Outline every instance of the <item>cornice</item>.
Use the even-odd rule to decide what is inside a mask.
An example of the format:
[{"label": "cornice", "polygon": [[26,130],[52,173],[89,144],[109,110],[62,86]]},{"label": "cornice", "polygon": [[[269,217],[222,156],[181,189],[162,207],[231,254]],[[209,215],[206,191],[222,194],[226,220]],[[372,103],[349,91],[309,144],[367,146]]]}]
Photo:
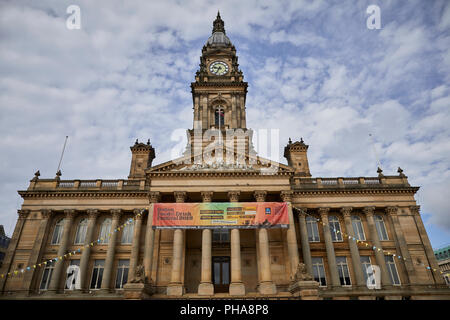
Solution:
[{"label": "cornice", "polygon": [[316,195],[339,194],[411,194],[415,194],[419,189],[419,187],[392,188],[387,187],[388,188],[382,188],[372,189],[368,188],[360,189],[343,189],[338,188],[334,189],[299,190],[295,190],[293,196],[302,195]]},{"label": "cornice", "polygon": [[32,190],[30,191],[18,191],[19,195],[23,198],[131,198],[140,197],[144,198],[148,196],[148,191],[144,190],[128,191],[92,191],[84,190],[82,191],[78,190],[74,191],[68,190]]}]

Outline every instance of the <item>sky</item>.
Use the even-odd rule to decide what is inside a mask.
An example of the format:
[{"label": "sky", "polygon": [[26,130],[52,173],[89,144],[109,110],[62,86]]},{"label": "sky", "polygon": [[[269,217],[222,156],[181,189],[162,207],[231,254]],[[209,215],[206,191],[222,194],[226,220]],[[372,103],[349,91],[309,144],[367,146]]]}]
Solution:
[{"label": "sky", "polygon": [[[172,159],[172,151],[179,141],[171,138],[176,130],[192,128],[193,115],[190,85],[199,66],[201,50],[212,30],[212,23],[219,9],[228,36],[237,49],[240,68],[249,84],[247,98],[247,126],[255,130],[278,129],[280,138],[279,157],[271,160],[287,163],[282,151],[290,136],[294,141],[302,139],[310,146],[308,152],[310,169],[313,177],[344,177],[377,176],[378,161],[385,175],[396,175],[400,165],[412,186],[421,186],[416,196],[433,248],[450,243],[450,76],[450,1],[308,1],[257,1],[253,0],[205,1],[78,1],[3,1],[0,5],[0,200],[0,221],[8,235],[12,235],[22,201],[16,190],[25,190],[36,171],[40,170],[41,178],[55,178],[65,136],[69,136],[61,167],[63,179],[122,179],[128,176],[131,157],[130,147],[136,139],[145,142],[149,139],[156,150],[155,165]],[[370,4],[380,7],[381,29],[369,29],[366,24],[371,15],[365,12]],[[71,5],[80,6],[80,29],[68,29],[66,23],[70,15],[66,10]]]}]

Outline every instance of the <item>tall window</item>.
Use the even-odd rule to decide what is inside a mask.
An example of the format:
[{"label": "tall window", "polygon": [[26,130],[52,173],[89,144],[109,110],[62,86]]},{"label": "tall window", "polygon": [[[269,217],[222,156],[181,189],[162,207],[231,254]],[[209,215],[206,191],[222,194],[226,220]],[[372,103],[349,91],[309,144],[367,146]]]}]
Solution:
[{"label": "tall window", "polygon": [[74,244],[84,244],[85,240],[88,222],[88,220],[86,219],[81,219],[77,227],[77,229]]},{"label": "tall window", "polygon": [[375,215],[374,218],[377,232],[380,240],[389,240],[388,237],[384,222],[383,217],[379,215]]},{"label": "tall window", "polygon": [[44,270],[41,282],[40,289],[41,290],[47,290],[51,279],[54,267],[53,262],[52,260],[49,264],[48,261]]},{"label": "tall window", "polygon": [[333,242],[342,241],[343,241],[342,236],[342,234],[340,228],[340,224],[338,218],[335,216],[330,216],[329,219],[329,226],[331,234],[332,240]]},{"label": "tall window", "polygon": [[372,271],[370,268],[371,266],[371,261],[369,256],[360,256],[360,259],[362,266],[365,282],[367,283],[367,280],[369,276],[369,272],[371,275]]},{"label": "tall window", "polygon": [[324,269],[323,258],[319,257],[312,257],[312,261],[313,275],[315,281],[319,282],[320,286],[326,286],[326,278]]},{"label": "tall window", "polygon": [[[74,276],[71,282],[72,283],[66,283],[68,282],[67,280],[73,275],[74,271],[70,272],[72,273],[66,273],[66,276],[65,289],[73,289],[75,285],[76,281],[76,277],[77,275]],[[68,268],[71,266],[78,266],[78,268],[80,264],[80,260],[70,260],[70,263]]]},{"label": "tall window", "polygon": [[123,285],[127,283],[128,279],[129,264],[129,260],[119,260],[117,271],[116,281],[115,288],[121,289],[122,287],[123,289]]},{"label": "tall window", "polygon": [[51,243],[52,245],[59,244],[61,240],[64,227],[64,219],[61,219],[56,223]]},{"label": "tall window", "polygon": [[366,240],[363,227],[362,222],[359,216],[354,215],[354,216],[351,217],[352,225],[355,236],[356,239],[359,240],[365,241]]},{"label": "tall window", "polygon": [[230,234],[228,229],[213,229],[212,234],[212,238],[213,242],[224,243],[229,242],[230,240]]},{"label": "tall window", "polygon": [[346,257],[336,257],[336,261],[341,285],[346,286],[352,285],[351,284],[351,282],[348,267],[347,261]]},{"label": "tall window", "polygon": [[217,127],[221,126],[222,128],[224,124],[224,109],[223,109],[220,107],[215,110],[215,126]]},{"label": "tall window", "polygon": [[99,243],[102,244],[107,244],[109,241],[109,235],[111,228],[111,220],[110,218],[106,218],[101,225],[100,233],[99,237],[100,241]]},{"label": "tall window", "polygon": [[134,219],[133,222],[131,222],[127,224],[125,224],[125,226],[122,230],[122,236],[121,243],[124,244],[131,244],[133,239],[134,225]]},{"label": "tall window", "polygon": [[395,263],[393,256],[387,255],[386,254],[385,259],[386,263],[389,273],[391,281],[393,285],[400,285],[400,281],[399,277]]},{"label": "tall window", "polygon": [[306,218],[306,222],[308,238],[309,242],[319,242],[320,240],[317,222],[317,220],[315,217],[309,216]]},{"label": "tall window", "polygon": [[94,263],[93,271],[92,276],[90,288],[93,289],[100,289],[101,287],[102,278],[103,274],[104,266],[104,260],[95,260]]}]

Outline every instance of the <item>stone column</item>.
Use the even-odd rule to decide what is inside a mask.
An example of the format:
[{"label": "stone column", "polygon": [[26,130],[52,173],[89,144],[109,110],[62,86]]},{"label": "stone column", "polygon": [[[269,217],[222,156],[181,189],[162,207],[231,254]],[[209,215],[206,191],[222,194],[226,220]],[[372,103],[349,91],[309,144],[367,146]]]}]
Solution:
[{"label": "stone column", "polygon": [[319,212],[323,226],[324,239],[325,241],[329,270],[331,277],[331,286],[341,286],[338,272],[337,267],[335,253],[330,231],[328,217],[329,208],[319,208]]},{"label": "stone column", "polygon": [[[231,283],[229,289],[230,295],[236,295],[241,296],[245,295],[245,286],[242,281],[241,258],[240,233],[239,229],[236,228],[231,230]],[[229,202],[238,202],[240,193],[239,191],[228,191]]]},{"label": "stone column", "polygon": [[117,239],[117,232],[114,232],[115,229],[118,228],[119,222],[122,212],[122,210],[118,209],[111,209],[112,216],[111,235],[108,242],[108,247],[106,256],[105,265],[101,286],[101,289],[109,292],[111,288],[111,280],[113,272],[113,266],[115,254],[115,250]]},{"label": "stone column", "polygon": [[60,257],[64,256],[67,250],[69,242],[69,237],[71,233],[72,226],[75,215],[75,210],[71,209],[69,210],[64,210],[65,220],[62,238],[59,247],[57,255],[58,259],[55,266],[50,282],[49,287],[49,292],[58,292],[62,289],[61,282],[62,275],[64,270],[63,269],[65,260]]},{"label": "stone column", "polygon": [[[0,274],[6,274],[14,270],[12,264],[13,259],[15,255],[17,246],[27,217],[29,214],[30,210],[18,210],[17,212],[19,217],[17,222],[11,239],[3,262]],[[9,277],[5,276],[4,278],[0,278],[0,292],[2,292],[5,288],[6,283]]]},{"label": "stone column", "polygon": [[[172,296],[182,296],[184,293],[184,288],[182,282],[182,267],[183,257],[184,237],[182,229],[174,229],[173,251],[172,266],[171,276],[171,280],[167,288],[167,295]],[[176,202],[181,203],[185,201],[186,196],[186,192],[179,192],[174,192]]]},{"label": "stone column", "polygon": [[146,233],[145,237],[144,254],[144,258],[143,258],[145,274],[148,278],[149,282],[152,282],[151,275],[153,259],[153,254],[155,233],[152,227],[153,219],[154,203],[158,202],[160,198],[160,192],[149,192],[149,200],[150,204],[147,218]]},{"label": "stone column", "polygon": [[288,251],[289,256],[290,260],[291,276],[295,274],[299,261],[298,246],[296,237],[295,224],[292,209],[292,205],[291,203],[293,191],[282,191],[280,195],[283,201],[287,203],[288,207],[289,227],[286,232]]},{"label": "stone column", "polygon": [[389,216],[393,231],[394,235],[394,239],[396,244],[397,254],[399,254],[407,260],[400,259],[396,259],[398,263],[400,260],[401,268],[406,274],[409,283],[413,284],[417,283],[417,278],[416,274],[409,252],[402,228],[397,215],[398,208],[393,206],[385,209],[388,216]]},{"label": "stone column", "polygon": [[[268,232],[266,228],[260,228],[258,234],[259,249],[260,263],[259,262],[260,269],[260,273],[261,277],[258,289],[261,294],[276,294],[277,290],[275,285],[272,280],[271,271],[270,252],[269,243]],[[258,203],[259,202],[264,202],[267,192],[265,191],[255,191],[254,195]]]},{"label": "stone column", "polygon": [[373,216],[376,207],[365,207],[363,210],[366,216],[368,224],[372,242],[376,249],[374,250],[377,264],[380,268],[381,274],[381,283],[385,286],[392,285],[387,269],[383,251],[378,235],[375,224]]},{"label": "stone column", "polygon": [[88,292],[89,288],[89,283],[88,268],[91,249],[91,245],[90,245],[93,240],[95,228],[96,223],[99,211],[95,209],[87,209],[88,217],[88,224],[84,246],[80,260],[80,285],[82,292]]},{"label": "stone column", "polygon": [[[199,295],[214,295],[214,287],[212,283],[212,229],[202,229],[202,250],[201,273],[201,283],[199,284],[198,291]],[[211,202],[212,198],[213,192],[202,192],[202,196],[203,202]]]},{"label": "stone column", "polygon": [[304,265],[305,263],[307,271],[312,277],[313,275],[312,260],[309,242],[306,223],[306,218],[307,208],[301,208],[299,214],[298,219],[299,217],[299,222],[301,241],[303,257]]},{"label": "stone column", "polygon": [[351,215],[352,207],[345,207],[340,210],[343,215],[347,233],[347,238],[349,245],[350,250],[352,259],[353,270],[355,275],[356,281],[357,286],[365,286],[366,284],[362,267],[359,251],[356,241],[352,239],[356,236],[355,235],[351,219]]},{"label": "stone column", "polygon": [[[44,208],[41,212],[41,218],[37,235],[33,245],[27,265],[31,267],[37,264],[40,259],[42,255],[42,251],[45,245],[48,232],[50,225],[49,221],[52,215],[52,211]],[[38,269],[33,269],[33,271],[25,273],[23,283],[22,289],[29,293],[33,292],[36,288],[35,284],[37,280],[39,274]]]},{"label": "stone column", "polygon": [[[440,273],[440,269],[438,265],[429,239],[427,233],[420,215],[420,206],[414,205],[416,206],[410,206],[410,210],[414,217],[415,222],[421,239],[429,265],[432,269],[431,272],[435,280],[436,284],[445,284],[445,281],[443,277]],[[432,270],[435,269],[436,271]]]},{"label": "stone column", "polygon": [[140,209],[135,209],[133,210],[134,220],[134,229],[130,260],[129,269],[129,279],[133,278],[134,277],[136,268],[139,260],[141,231],[142,225],[143,214],[138,215],[144,210]]}]

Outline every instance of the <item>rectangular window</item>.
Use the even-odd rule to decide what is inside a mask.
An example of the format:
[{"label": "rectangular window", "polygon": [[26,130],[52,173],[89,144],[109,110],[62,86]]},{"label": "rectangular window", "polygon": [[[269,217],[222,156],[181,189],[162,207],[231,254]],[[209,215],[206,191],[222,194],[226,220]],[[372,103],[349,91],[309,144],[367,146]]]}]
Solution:
[{"label": "rectangular window", "polygon": [[213,229],[212,234],[212,238],[213,242],[220,243],[225,243],[230,242],[230,233],[228,229]]},{"label": "rectangular window", "polygon": [[90,288],[93,289],[100,289],[101,287],[102,278],[103,274],[104,266],[104,260],[95,260],[94,263],[93,271],[92,275]]},{"label": "rectangular window", "polygon": [[46,264],[43,274],[40,287],[40,290],[47,290],[51,279],[54,267],[53,262],[53,261],[51,262]]},{"label": "rectangular window", "polygon": [[124,287],[122,286],[127,283],[128,279],[129,264],[129,260],[119,260],[118,265],[117,272],[115,289],[116,288],[120,289]]},{"label": "rectangular window", "polygon": [[376,215],[375,218],[375,224],[378,236],[380,241],[384,241],[389,240],[388,237],[384,222],[382,216]]},{"label": "rectangular window", "polygon": [[134,226],[134,222],[129,222],[131,223],[126,224],[122,231],[122,236],[121,243],[124,244],[131,244],[133,239]]},{"label": "rectangular window", "polygon": [[342,234],[340,228],[340,224],[338,218],[334,216],[330,216],[329,221],[329,226],[332,239],[333,242],[339,242],[343,241]]},{"label": "rectangular window", "polygon": [[361,219],[357,216],[352,216],[351,221],[352,221],[352,225],[356,240],[364,241],[366,240],[364,231]]},{"label": "rectangular window", "polygon": [[319,232],[317,223],[316,218],[310,217],[309,216],[306,220],[307,231],[308,237],[309,242],[320,242]]},{"label": "rectangular window", "polygon": [[399,277],[395,263],[393,256],[387,255],[386,254],[385,259],[386,263],[390,277],[390,279],[393,285],[400,285],[400,281]]},{"label": "rectangular window", "polygon": [[[68,268],[68,269],[72,270],[72,271],[68,273],[66,271],[66,278],[65,285],[65,289],[73,289],[75,285],[76,281],[77,273],[76,275],[72,268],[69,267],[72,266],[78,266],[78,268],[80,264],[80,260],[70,260],[70,262]],[[69,283],[68,284],[69,277],[72,277],[72,281]],[[78,271],[79,273],[79,270]]]},{"label": "rectangular window", "polygon": [[339,275],[340,281],[342,286],[349,286],[352,284],[351,283],[348,266],[346,257],[336,257],[336,261]]},{"label": "rectangular window", "polygon": [[369,272],[371,275],[372,271],[370,269],[371,265],[371,261],[369,256],[360,256],[360,259],[362,266],[365,282],[367,283],[367,280],[369,276]]},{"label": "rectangular window", "polygon": [[326,279],[323,261],[323,258],[319,257],[312,257],[312,261],[313,275],[315,281],[319,282],[320,286],[326,286]]}]

